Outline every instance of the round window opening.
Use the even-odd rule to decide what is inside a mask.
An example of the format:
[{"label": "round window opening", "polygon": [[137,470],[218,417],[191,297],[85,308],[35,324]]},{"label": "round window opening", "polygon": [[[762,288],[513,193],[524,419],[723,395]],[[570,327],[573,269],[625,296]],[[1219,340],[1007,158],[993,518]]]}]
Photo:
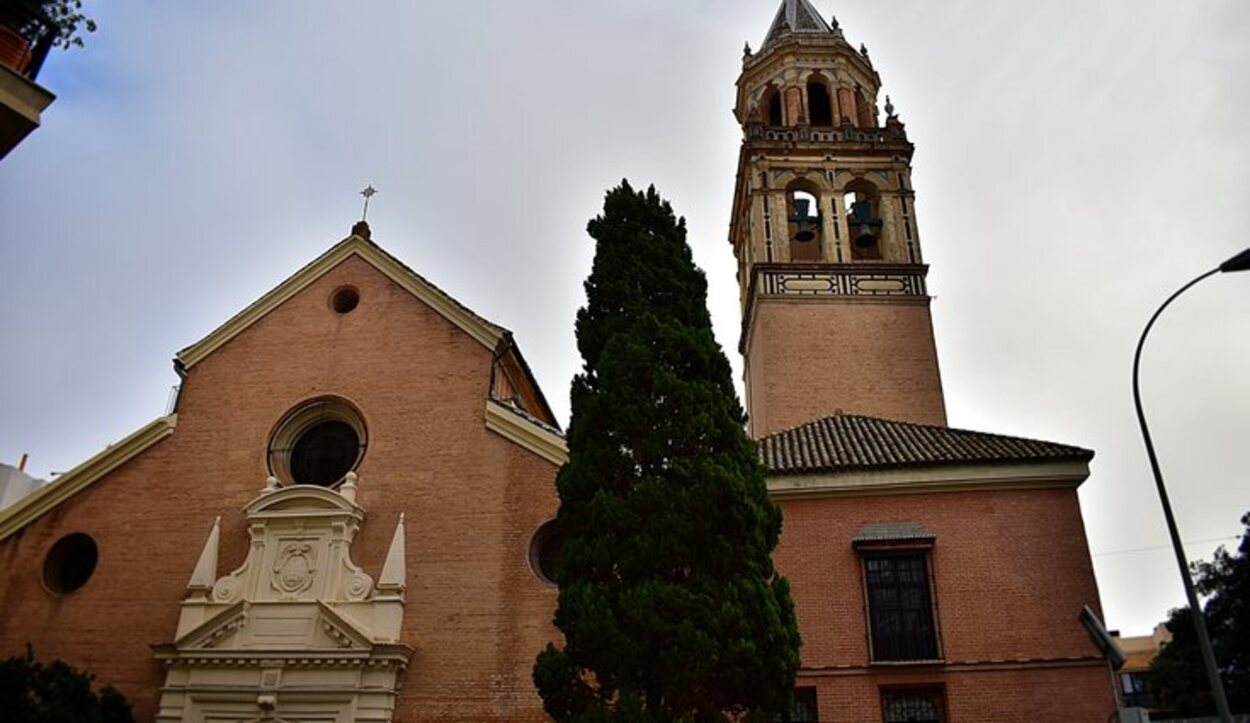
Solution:
[{"label": "round window opening", "polygon": [[96,543],[89,535],[81,533],[73,533],[58,540],[49,551],[45,559],[43,570],[44,585],[52,592],[58,595],[65,595],[80,589],[93,576],[98,560],[98,549]]},{"label": "round window opening", "polygon": [[342,481],[346,474],[358,467],[365,450],[365,428],[358,414],[343,402],[331,399],[323,399],[301,406],[287,416],[274,434],[269,453],[270,470],[276,476],[289,483],[333,487]]},{"label": "round window opening", "polygon": [[349,286],[344,286],[336,290],[331,297],[331,306],[336,313],[343,314],[349,313],[357,307],[360,299],[359,292],[356,288]]},{"label": "round window opening", "polygon": [[538,577],[549,584],[556,584],[556,571],[559,564],[563,539],[556,526],[556,520],[550,520],[538,528],[531,541],[530,552],[530,563],[533,570]]}]

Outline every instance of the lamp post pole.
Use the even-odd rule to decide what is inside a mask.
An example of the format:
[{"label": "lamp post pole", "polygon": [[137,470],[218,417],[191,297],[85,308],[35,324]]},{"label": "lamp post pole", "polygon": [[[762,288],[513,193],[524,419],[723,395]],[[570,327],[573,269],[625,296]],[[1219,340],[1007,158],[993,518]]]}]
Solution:
[{"label": "lamp post pole", "polygon": [[1132,382],[1135,407],[1164,515],[1196,630],[1212,696],[1222,723],[1233,723],[1205,622],[1170,503],[1142,406],[1139,387],[1139,370],[1142,351],[1149,332],[1160,315],[1173,301],[1190,288],[1207,278],[1218,273],[1250,270],[1250,249],[1246,249],[1217,267],[1196,277],[1170,296],[1155,312],[1148,322],[1138,342],[1134,358]]}]

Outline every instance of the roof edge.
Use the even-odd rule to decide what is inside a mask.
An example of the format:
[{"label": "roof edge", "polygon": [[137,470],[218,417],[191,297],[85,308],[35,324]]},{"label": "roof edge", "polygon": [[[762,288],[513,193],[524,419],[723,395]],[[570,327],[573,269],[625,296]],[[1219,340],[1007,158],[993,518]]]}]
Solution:
[{"label": "roof edge", "polygon": [[0,512],[0,540],[6,539],[63,502],[166,437],[173,433],[177,423],[177,414],[158,418],[121,440],[111,445],[46,485]]},{"label": "roof edge", "polygon": [[565,438],[557,432],[495,400],[487,400],[485,411],[485,422],[488,429],[532,452],[558,466],[563,465],[568,459],[568,450]]},{"label": "roof edge", "polygon": [[[1072,459],[1092,460],[1096,454],[1094,450],[1076,445],[1035,438],[981,431],[957,427],[922,423],[858,414],[835,413],[824,415],[796,425],[772,432],[755,440],[758,446],[768,439],[778,437],[831,418],[859,419],[921,429],[932,430],[938,433],[952,433],[969,434],[1006,440],[1029,442],[1069,448],[1074,452]],[[918,463],[924,465],[928,465],[936,463]]]},{"label": "roof edge", "polygon": [[777,474],[770,472],[766,475],[769,496],[775,500],[821,497],[858,496],[976,491],[1003,491],[1064,488],[1076,489],[1089,477],[1088,462],[1073,460],[1006,462],[992,464],[932,465],[922,472],[921,468],[859,469],[845,471],[801,474]]},{"label": "roof edge", "polygon": [[478,316],[374,243],[358,235],[351,235],[338,243],[283,281],[198,341],[178,352],[174,358],[185,369],[191,368],[277,307],[310,285],[352,255],[357,255],[489,349],[493,351],[507,330]]}]

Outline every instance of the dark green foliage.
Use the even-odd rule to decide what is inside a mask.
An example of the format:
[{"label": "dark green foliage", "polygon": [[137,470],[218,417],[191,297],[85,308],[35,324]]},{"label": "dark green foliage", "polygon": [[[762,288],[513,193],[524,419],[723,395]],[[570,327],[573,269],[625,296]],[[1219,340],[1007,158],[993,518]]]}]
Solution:
[{"label": "dark green foliage", "polygon": [[60,660],[45,665],[36,661],[29,646],[26,655],[12,657],[0,662],[0,718],[9,723],[134,723],[130,705],[120,693],[109,685],[95,692],[91,688],[92,675],[76,670]]},{"label": "dark green foliage", "polygon": [[781,514],[767,497],[763,469],[743,428],[746,420],[732,385],[730,366],[712,333],[703,274],[693,263],[683,224],[652,187],[642,194],[625,183],[607,193],[603,213],[587,226],[597,245],[592,272],[585,284],[588,302],[579,312],[575,329],[584,365],[571,387],[570,459],[558,474],[558,527],[564,539],[557,575],[560,591],[555,623],[565,635],[565,648],[550,646],[537,659],[533,677],[548,713],[560,723],[706,723],[730,720],[730,715],[784,710],[793,682],[800,642],[786,580],[775,575],[770,556],[780,533]]},{"label": "dark green foliage", "polygon": [[[1200,595],[1207,598],[1204,608],[1206,622],[1230,707],[1234,713],[1250,712],[1250,512],[1240,519],[1246,529],[1236,554],[1230,554],[1221,546],[1216,552],[1212,562],[1199,562],[1194,565],[1195,585]],[[1215,707],[1211,697],[1190,608],[1173,609],[1166,624],[1173,637],[1163,648],[1151,666],[1151,678],[1161,707],[1174,714],[1191,716],[1215,714]]]},{"label": "dark green foliage", "polygon": [[96,21],[82,13],[83,0],[4,0],[0,20],[10,25],[33,45],[46,40],[53,47],[68,49],[72,47],[83,47],[82,32],[93,33],[97,28]]},{"label": "dark green foliage", "polygon": [[53,46],[67,49],[71,47],[83,47],[84,43],[81,37],[80,28],[89,33],[95,32],[97,25],[95,21],[82,13],[82,0],[42,0],[42,9],[47,18],[51,21],[56,36],[53,42]]}]

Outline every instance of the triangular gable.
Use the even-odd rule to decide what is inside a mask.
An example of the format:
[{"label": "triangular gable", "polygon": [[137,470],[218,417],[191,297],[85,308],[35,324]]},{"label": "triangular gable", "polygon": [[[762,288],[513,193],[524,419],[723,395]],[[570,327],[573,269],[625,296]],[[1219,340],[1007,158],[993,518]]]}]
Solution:
[{"label": "triangular gable", "polygon": [[290,622],[289,610],[300,608],[308,619],[308,637],[302,641],[301,651],[328,650],[345,650],[368,651],[376,645],[356,622],[335,610],[324,602],[319,600],[300,603],[285,603],[271,604],[240,601],[221,610],[174,642],[171,647],[181,653],[210,649],[224,653],[249,653],[264,649],[265,645],[258,645],[255,638],[265,639],[266,607],[282,608],[285,613],[283,622]]},{"label": "triangular gable", "polygon": [[172,646],[178,649],[205,649],[214,647],[220,641],[235,631],[244,624],[250,609],[250,603],[246,601],[239,601],[220,611],[177,640]]},{"label": "triangular gable", "polygon": [[[492,351],[516,377],[510,380],[512,388],[533,402],[527,412],[527,424],[542,430],[556,425],[555,417],[509,331],[479,316],[371,241],[354,233],[335,245],[203,338],[178,352],[174,361],[183,370],[194,366],[254,323],[353,255],[359,257]],[[172,433],[177,423],[177,414],[172,414],[155,420],[32,493],[0,511],[0,540],[4,540],[75,494]],[[557,427],[551,434],[563,444]],[[545,450],[539,453],[550,459],[550,453]]]},{"label": "triangular gable", "polygon": [[488,348],[494,351],[508,334],[507,330],[477,315],[374,243],[358,235],[352,235],[338,243],[200,340],[176,353],[176,361],[185,369],[189,369],[286,301],[353,255],[359,257]]}]

